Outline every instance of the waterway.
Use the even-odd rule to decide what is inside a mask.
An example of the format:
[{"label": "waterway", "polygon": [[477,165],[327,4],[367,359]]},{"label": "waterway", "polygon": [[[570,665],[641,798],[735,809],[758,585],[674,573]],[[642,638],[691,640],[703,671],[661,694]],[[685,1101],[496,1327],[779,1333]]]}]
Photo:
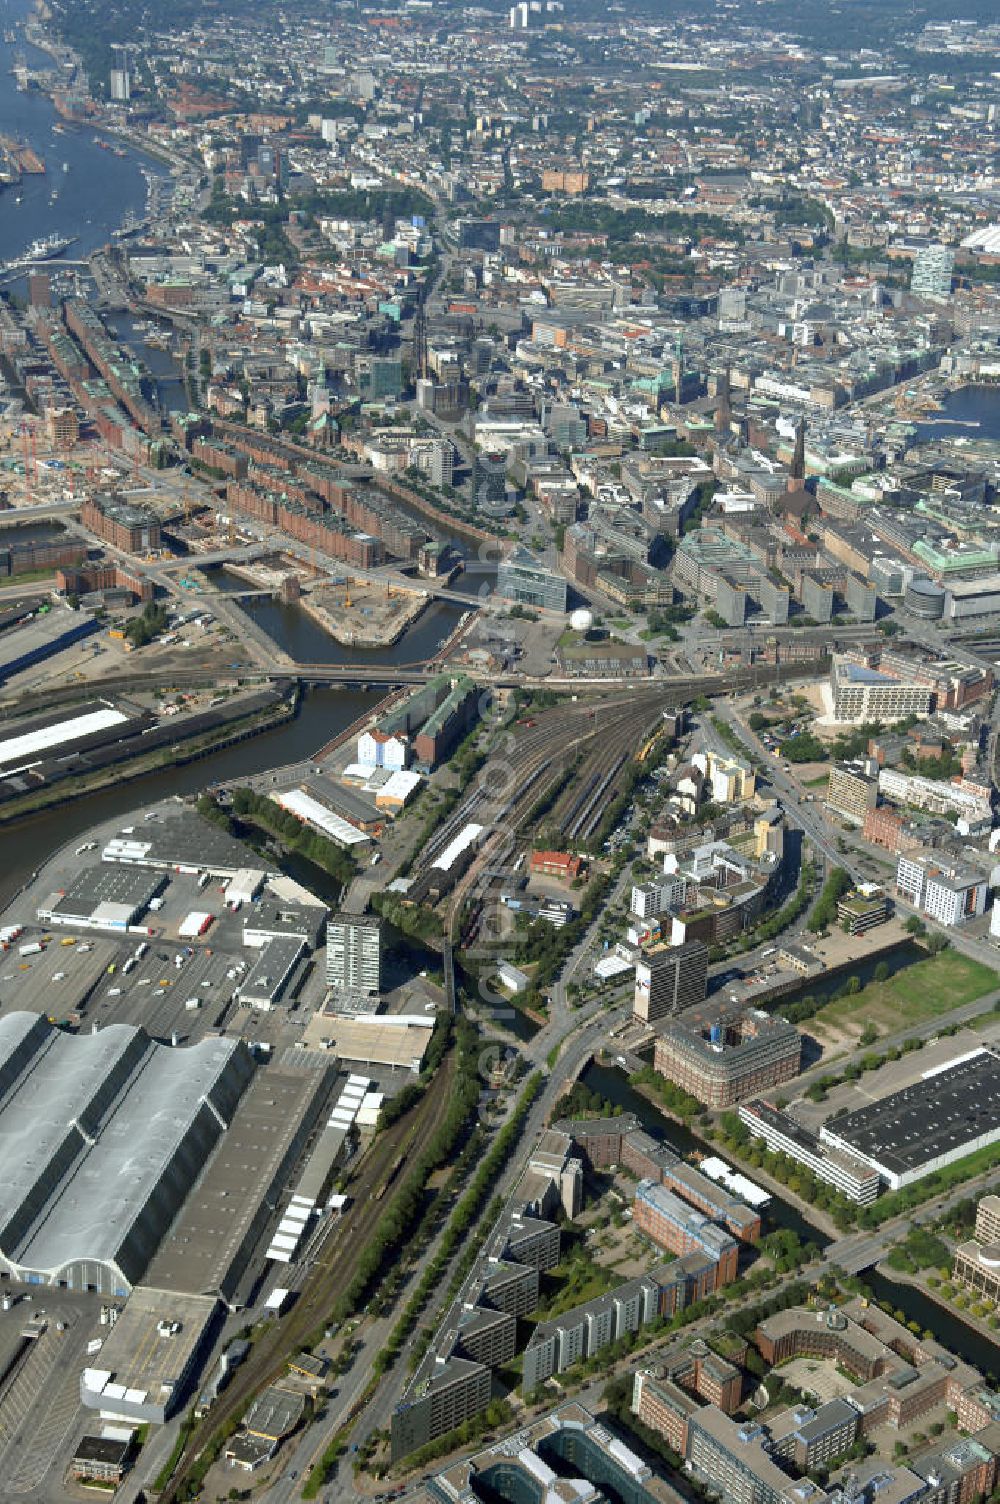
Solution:
[{"label": "waterway", "polygon": [[[924,1292],[906,1283],[897,1283],[882,1272],[868,1271],[861,1277],[875,1299],[886,1301],[923,1329],[929,1330],[948,1348],[990,1377],[1000,1376],[1000,1347],[929,1298]],[[665,1117],[650,1100],[635,1090],[622,1070],[592,1063],[581,1075],[582,1084],[625,1112],[632,1112],[653,1136],[668,1143],[684,1156],[692,1153],[715,1154],[717,1149],[683,1124]],[[808,1223],[791,1203],[774,1193],[764,1216],[765,1230],[781,1228],[795,1232],[803,1243],[812,1242],[824,1250],[832,1240]]]},{"label": "waterway", "polygon": [[306,759],[340,731],[377,704],[383,692],[316,688],[305,696],[296,719],[189,764],[151,774],[21,820],[0,829],[4,860],[0,875],[0,909],[56,849],[101,822],[127,814],[143,804],[174,795],[194,795],[213,783],[259,774],[271,768]]},{"label": "waterway", "polygon": [[24,175],[20,185],[0,189],[0,262],[18,258],[35,239],[56,234],[73,239],[64,254],[70,261],[83,259],[108,241],[127,213],[142,215],[146,205],[146,183],[141,168],[162,177],[169,176],[161,165],[126,146],[124,157],[99,146],[92,129],[63,122],[48,96],[37,90],[20,93],[11,72],[16,56],[23,56],[30,68],[52,69],[52,58],[26,42],[20,29],[15,43],[2,41],[2,32],[23,21],[30,11],[30,0],[5,0],[0,6],[0,133],[30,144],[46,163],[45,175]]},{"label": "waterway", "polygon": [[105,321],[117,339],[143,364],[150,375],[154,397],[163,413],[188,411],[190,404],[185,386],[180,374],[180,366],[168,350],[146,344],[143,330],[137,329],[137,324],[154,323],[156,329],[168,334],[173,334],[170,325],[144,319],[137,320],[126,313],[112,313],[105,316]]},{"label": "waterway", "polygon": [[[869,955],[830,975],[826,973],[803,982],[799,987],[773,1000],[773,1008],[781,1012],[808,996],[824,1004],[843,991],[849,979],[855,975],[864,987],[874,979],[874,973],[881,964],[886,966],[891,977],[928,957],[928,952],[908,938],[892,949],[880,954]],[[762,1006],[769,1007],[767,1001]]]},{"label": "waterway", "polygon": [[920,441],[947,440],[953,442],[960,438],[1000,441],[1000,386],[969,385],[948,393],[944,399],[941,411],[928,421],[916,424]]},{"label": "waterway", "polygon": [[[696,1152],[703,1154],[716,1154],[718,1150],[681,1122],[666,1118],[649,1099],[634,1089],[622,1069],[592,1063],[580,1077],[582,1084],[625,1112],[632,1112],[656,1138],[664,1139],[684,1157]],[[774,1195],[766,1214],[767,1226],[784,1228],[795,1232],[803,1243],[812,1242],[822,1249],[832,1240],[808,1224],[792,1204]]]},{"label": "waterway", "polygon": [[46,542],[62,539],[65,533],[64,527],[58,523],[45,521],[31,524],[4,524],[2,513],[0,516],[0,542],[4,548],[16,543],[20,544]]},{"label": "waterway", "polygon": [[271,638],[298,663],[348,664],[360,668],[367,664],[375,667],[398,666],[421,663],[433,657],[454,631],[463,613],[463,608],[454,603],[436,601],[429,605],[417,620],[396,643],[386,647],[368,648],[342,645],[329,635],[300,607],[261,597],[244,602],[243,608]]}]

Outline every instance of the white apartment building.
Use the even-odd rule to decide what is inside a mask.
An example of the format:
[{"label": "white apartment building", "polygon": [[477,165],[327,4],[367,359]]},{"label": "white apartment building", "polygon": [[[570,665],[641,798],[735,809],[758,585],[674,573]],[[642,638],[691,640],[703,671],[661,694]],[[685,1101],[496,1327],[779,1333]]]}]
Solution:
[{"label": "white apartment building", "polygon": [[665,875],[664,878],[633,886],[631,893],[631,912],[639,918],[650,920],[683,903],[686,892],[686,879],[676,875]]},{"label": "white apartment building", "polygon": [[358,996],[376,994],[380,991],[382,943],[381,922],[377,916],[340,914],[329,919],[327,927],[326,976],[327,985],[343,993]]},{"label": "white apartment building", "polygon": [[899,855],[897,870],[897,893],[944,926],[957,926],[985,913],[989,880],[984,874],[971,868],[944,864],[933,855],[911,853]]}]

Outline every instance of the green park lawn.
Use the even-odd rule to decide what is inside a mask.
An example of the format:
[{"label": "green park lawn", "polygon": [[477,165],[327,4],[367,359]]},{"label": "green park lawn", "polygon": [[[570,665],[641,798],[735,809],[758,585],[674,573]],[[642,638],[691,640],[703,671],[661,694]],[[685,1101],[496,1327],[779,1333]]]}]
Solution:
[{"label": "green park lawn", "polygon": [[860,1031],[869,1023],[883,1036],[940,1017],[1000,987],[1000,975],[992,969],[949,948],[937,955],[915,963],[884,982],[870,982],[860,993],[835,999],[820,1009],[809,1024],[810,1030],[841,1035]]}]

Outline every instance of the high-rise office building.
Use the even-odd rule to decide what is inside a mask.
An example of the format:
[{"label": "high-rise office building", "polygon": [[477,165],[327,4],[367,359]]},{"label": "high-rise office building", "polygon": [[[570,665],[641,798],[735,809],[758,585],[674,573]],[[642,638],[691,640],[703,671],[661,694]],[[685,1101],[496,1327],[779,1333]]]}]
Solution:
[{"label": "high-rise office building", "polygon": [[329,987],[356,998],[380,992],[382,945],[381,921],[377,916],[339,914],[329,920],[327,927],[326,980]]},{"label": "high-rise office building", "polygon": [[954,250],[938,243],[922,249],[915,254],[911,279],[911,292],[916,296],[936,300],[946,299],[950,296],[954,263]]},{"label": "high-rise office building", "polygon": [[399,397],[403,390],[403,375],[402,362],[398,357],[371,356],[367,386],[367,396],[373,401]]},{"label": "high-rise office building", "polygon": [[707,948],[700,940],[690,940],[678,946],[656,945],[648,950],[637,963],[634,1002],[634,1017],[646,1023],[653,1023],[658,1019],[676,1014],[705,1000],[707,985]]}]

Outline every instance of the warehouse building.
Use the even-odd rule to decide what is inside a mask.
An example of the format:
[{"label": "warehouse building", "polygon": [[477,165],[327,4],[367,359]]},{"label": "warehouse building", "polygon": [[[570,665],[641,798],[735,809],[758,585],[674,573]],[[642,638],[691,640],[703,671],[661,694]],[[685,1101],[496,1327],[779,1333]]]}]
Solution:
[{"label": "warehouse building", "polygon": [[629,678],[646,677],[649,672],[649,658],[645,644],[630,644],[611,638],[601,640],[585,640],[561,646],[556,650],[560,668],[567,677]]},{"label": "warehouse building", "polygon": [[253,1072],[252,1058],[243,1043],[211,1037],[183,1050],[155,1044],[142,1030],[116,1024],[87,1036],[73,1036],[51,1026],[43,1016],[19,1012],[0,1018],[0,1265],[11,1277],[35,1284],[61,1284],[73,1289],[123,1296],[139,1281],[209,1156],[227,1130]]},{"label": "warehouse building", "polygon": [[278,1004],[285,992],[305,951],[305,943],[298,936],[282,936],[268,940],[260,949],[247,976],[240,983],[238,996],[241,1003],[262,1011],[270,1011]]},{"label": "warehouse building", "polygon": [[211,1297],[178,1294],[143,1286],[134,1289],[94,1358],[94,1364],[83,1369],[80,1382],[80,1400],[85,1407],[99,1411],[104,1419],[132,1424],[162,1424],[182,1405],[211,1347],[221,1310],[218,1301]]},{"label": "warehouse building", "polygon": [[63,710],[28,719],[18,719],[13,728],[15,734],[0,738],[0,772],[5,776],[29,767],[42,758],[71,747],[76,751],[104,741],[111,735],[118,736],[120,727],[136,723],[126,713],[109,704],[97,701],[78,709],[68,717]]},{"label": "warehouse building", "polygon": [[[128,866],[138,866],[161,871],[194,874],[206,872],[221,879],[232,879],[246,873],[248,860],[252,854],[248,847],[217,826],[203,819],[192,809],[182,806],[178,799],[177,807],[160,812],[156,821],[144,824],[139,832],[132,826],[122,828],[107,844],[102,853],[102,860]],[[263,873],[261,878],[278,875],[277,868]]]},{"label": "warehouse building", "polygon": [[224,1136],[161,1242],[147,1272],[146,1283],[169,1294],[217,1297],[233,1310],[241,1304],[242,1287],[253,1254],[268,1223],[274,1221],[288,1178],[326,1107],[337,1074],[333,1061],[319,1069],[274,1063],[254,1075],[233,1117],[232,1130]]},{"label": "warehouse building", "polygon": [[465,732],[472,727],[478,714],[479,692],[473,681],[460,676],[454,682],[447,695],[429,715],[414,740],[414,754],[417,768],[427,774],[449,753]]},{"label": "warehouse building", "polygon": [[280,807],[303,823],[308,825],[340,846],[349,848],[367,843],[370,837],[357,826],[329,806],[315,798],[303,788],[297,788],[271,794],[270,798]]},{"label": "warehouse building", "polygon": [[820,1128],[821,1142],[866,1162],[890,1190],[897,1190],[1000,1139],[1000,1053],[982,1047],[944,1067],[932,1070],[917,1082]]},{"label": "warehouse building", "polygon": [[42,924],[125,932],[146,913],[151,901],[159,895],[168,884],[165,874],[119,867],[109,864],[94,864],[79,872],[67,890],[50,895],[35,911]]},{"label": "warehouse building", "polygon": [[118,550],[143,555],[161,547],[161,530],[159,518],[153,512],[107,496],[86,499],[81,511],[81,522],[85,527]]},{"label": "warehouse building", "polygon": [[782,1111],[763,1101],[741,1104],[738,1110],[740,1119],[753,1135],[762,1139],[770,1151],[785,1155],[806,1166],[819,1180],[831,1185],[849,1200],[866,1206],[877,1198],[880,1187],[879,1174],[866,1160],[852,1152],[844,1152],[821,1140],[820,1136]]},{"label": "warehouse building", "polygon": [[0,635],[0,682],[62,651],[99,630],[97,621],[89,612],[54,609]]},{"label": "warehouse building", "polygon": [[339,1059],[418,1073],[433,1031],[435,1019],[433,1014],[377,1014],[367,1011],[352,1013],[337,1010],[335,998],[328,1005],[317,1010],[304,1031],[304,1042],[310,1049],[330,1049]]}]

